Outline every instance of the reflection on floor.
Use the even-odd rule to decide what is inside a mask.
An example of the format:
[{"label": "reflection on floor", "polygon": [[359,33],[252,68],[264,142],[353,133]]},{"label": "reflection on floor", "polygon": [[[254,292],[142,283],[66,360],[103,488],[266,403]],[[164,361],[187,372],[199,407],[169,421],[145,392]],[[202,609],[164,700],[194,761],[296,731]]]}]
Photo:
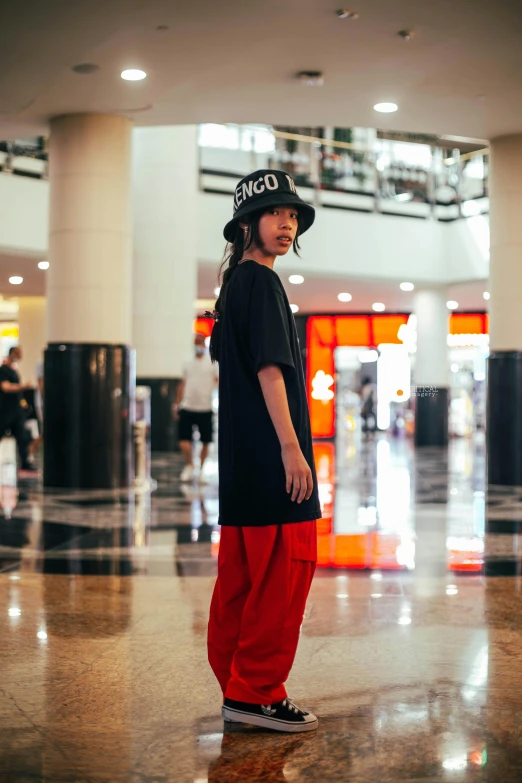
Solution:
[{"label": "reflection on floor", "polygon": [[319,526],[320,565],[304,620],[300,648],[289,682],[291,696],[321,716],[318,734],[304,737],[275,736],[256,730],[223,733],[218,689],[206,663],[205,630],[219,542],[215,467],[208,486],[179,485],[180,460],[177,455],[158,455],[154,460],[155,494],[92,492],[43,493],[29,481],[22,483],[19,503],[11,520],[0,520],[0,782],[193,783],[308,781],[368,782],[517,781],[522,780],[521,565],[518,534],[522,518],[522,488],[484,487],[484,443],[454,440],[448,450],[413,450],[409,442],[378,436],[361,442],[346,435],[335,445],[317,444],[316,457],[324,517]]}]

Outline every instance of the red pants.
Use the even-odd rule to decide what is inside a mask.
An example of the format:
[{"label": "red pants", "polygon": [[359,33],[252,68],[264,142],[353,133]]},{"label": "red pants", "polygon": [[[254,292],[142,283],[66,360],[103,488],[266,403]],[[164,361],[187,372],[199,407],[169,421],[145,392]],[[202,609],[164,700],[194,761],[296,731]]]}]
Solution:
[{"label": "red pants", "polygon": [[317,554],[316,522],[312,521],[259,527],[222,527],[218,564],[218,575],[211,604],[208,631],[208,651],[209,661],[225,697],[254,704],[272,704],[283,700],[287,695],[284,685],[294,661],[306,602],[315,569]]}]

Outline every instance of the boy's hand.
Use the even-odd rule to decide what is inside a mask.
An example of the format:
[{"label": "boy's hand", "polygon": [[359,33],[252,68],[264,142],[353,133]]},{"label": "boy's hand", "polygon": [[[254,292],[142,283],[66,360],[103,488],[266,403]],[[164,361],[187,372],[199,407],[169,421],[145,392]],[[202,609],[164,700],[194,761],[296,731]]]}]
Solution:
[{"label": "boy's hand", "polygon": [[293,444],[282,447],[282,458],[286,475],[286,489],[289,494],[291,491],[291,501],[301,503],[304,499],[309,500],[313,490],[313,480],[311,470],[298,444]]}]

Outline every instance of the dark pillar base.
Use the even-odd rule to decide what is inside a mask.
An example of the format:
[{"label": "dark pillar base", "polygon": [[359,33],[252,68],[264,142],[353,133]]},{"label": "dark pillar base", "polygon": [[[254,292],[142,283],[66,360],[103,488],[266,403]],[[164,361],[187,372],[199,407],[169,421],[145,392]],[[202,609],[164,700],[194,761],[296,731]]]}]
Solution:
[{"label": "dark pillar base", "polygon": [[44,372],[44,486],[60,488],[101,489],[128,487],[132,481],[130,404],[135,395],[134,355],[130,347],[119,345],[69,343],[50,343],[45,353]]},{"label": "dark pillar base", "polygon": [[[449,389],[444,387],[419,387],[415,399],[415,435],[414,440],[415,446],[448,446],[448,421]],[[434,388],[434,392],[430,392],[430,388]],[[426,389],[423,393],[422,388]]]},{"label": "dark pillar base", "polygon": [[488,362],[488,384],[486,425],[487,447],[488,483],[502,485],[522,485],[522,352],[514,351],[496,351],[491,353]]},{"label": "dark pillar base", "polygon": [[151,387],[151,451],[157,451],[168,452],[177,451],[178,443],[177,422],[174,417],[173,410],[177,389],[180,379],[174,378],[150,378],[140,377],[137,381],[137,385]]}]

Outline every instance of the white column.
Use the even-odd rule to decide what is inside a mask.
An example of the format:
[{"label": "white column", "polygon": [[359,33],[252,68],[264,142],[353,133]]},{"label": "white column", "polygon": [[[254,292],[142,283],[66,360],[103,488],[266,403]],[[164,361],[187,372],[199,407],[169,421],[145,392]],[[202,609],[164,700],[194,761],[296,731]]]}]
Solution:
[{"label": "white column", "polygon": [[520,417],[520,401],[522,397],[522,266],[521,262],[522,244],[522,133],[492,139],[490,147],[490,171],[489,178],[491,247],[489,312],[490,316],[490,354],[488,360],[487,422],[486,426],[487,446],[487,473],[489,485],[510,485],[519,486],[522,482],[522,425]]},{"label": "white column", "polygon": [[128,345],[131,341],[131,240],[130,173],[131,121],[122,117],[97,114],[75,114],[52,118],[49,152],[50,202],[50,223],[48,289],[48,339],[50,343],[58,342],[107,343]]},{"label": "white column", "polygon": [[133,131],[132,169],[134,249],[133,344],[137,352],[137,376],[151,378],[176,378],[181,376],[183,363],[192,357],[193,323],[197,293],[197,234],[206,229],[197,213],[198,168],[197,126],[174,126],[139,128]]},{"label": "white column", "polygon": [[449,371],[447,338],[449,330],[449,313],[446,305],[447,297],[445,289],[434,289],[417,290],[414,296],[414,311],[417,322],[417,347],[415,358],[414,380],[417,386],[433,386],[445,388],[449,386]]},{"label": "white column", "polygon": [[23,358],[20,364],[20,373],[23,383],[29,383],[36,387],[37,383],[37,367],[43,360],[43,356],[46,343],[46,297],[40,296],[19,297],[19,313],[18,317],[19,327],[19,340],[23,353]]},{"label": "white column", "polygon": [[522,308],[521,304],[522,284],[522,133],[498,138],[493,140],[490,147],[490,175],[489,179],[491,250],[490,285],[489,289],[491,296],[488,307],[490,316],[490,351],[522,350]]}]

